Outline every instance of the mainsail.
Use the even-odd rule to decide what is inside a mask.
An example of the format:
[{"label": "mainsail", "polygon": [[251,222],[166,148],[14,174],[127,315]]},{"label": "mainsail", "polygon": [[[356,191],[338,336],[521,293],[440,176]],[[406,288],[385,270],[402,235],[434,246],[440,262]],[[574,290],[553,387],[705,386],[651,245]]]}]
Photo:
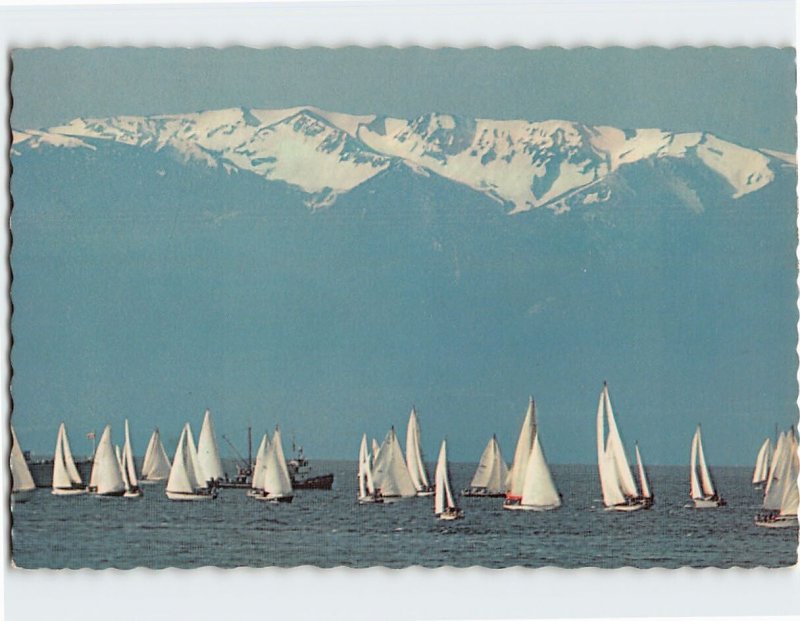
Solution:
[{"label": "mainsail", "polygon": [[212,422],[210,410],[206,410],[199,437],[197,447],[197,452],[201,470],[207,481],[212,480],[220,480],[224,478],[224,473],[215,436],[214,427]]},{"label": "mainsail", "polygon": [[[632,477],[627,461],[617,427],[610,401],[607,384],[604,384],[599,400],[596,422],[597,440],[598,469],[604,503],[606,507],[611,507],[624,504],[628,501],[638,497],[638,491]],[[605,428],[606,418],[608,423],[608,438],[606,438]]]},{"label": "mainsail", "polygon": [[186,422],[179,439],[166,487],[166,492],[175,494],[188,495],[195,494],[197,490],[205,487],[205,480],[196,471],[196,459],[193,455],[194,443],[190,427]]},{"label": "mainsail", "polygon": [[407,430],[406,443],[406,462],[411,479],[417,492],[430,490],[430,486],[423,460],[421,446],[421,434],[416,411],[413,407],[410,414]]},{"label": "mainsail", "polygon": [[443,440],[438,457],[435,474],[434,514],[438,516],[450,509],[458,509],[450,487],[447,461],[446,440]]},{"label": "mainsail", "polygon": [[769,438],[766,438],[762,444],[757,455],[756,461],[753,474],[752,481],[753,485],[762,483],[766,481],[769,469],[771,454],[771,442]]},{"label": "mainsail", "polygon": [[151,436],[145,455],[142,467],[142,479],[148,481],[158,481],[167,479],[170,473],[171,465],[161,440],[158,428],[156,428]]},{"label": "mainsail", "polygon": [[292,485],[282,446],[281,436],[279,428],[276,428],[274,435],[265,456],[265,470],[262,490],[266,493],[268,498],[278,498],[287,497],[292,495]]},{"label": "mainsail", "polygon": [[130,436],[128,420],[126,419],[124,424],[125,438],[123,452],[123,462],[122,466],[129,489],[137,489],[139,484],[135,466],[132,446]]},{"label": "mainsail", "polygon": [[269,445],[269,440],[268,435],[266,432],[263,436],[257,451],[255,463],[253,467],[253,472],[251,482],[252,489],[263,489],[264,480],[264,476],[266,469],[266,456]]},{"label": "mainsail", "polygon": [[417,491],[411,478],[402,453],[394,428],[392,427],[388,433],[376,457],[373,471],[376,488],[383,497],[412,497],[416,495]]},{"label": "mainsail", "polygon": [[531,452],[536,431],[535,405],[532,395],[529,399],[529,404],[520,432],[516,446],[512,466],[507,475],[507,499],[521,499],[527,469],[527,465]]},{"label": "mainsail", "polygon": [[10,458],[10,464],[12,479],[12,493],[17,492],[25,492],[35,489],[35,484],[26,462],[15,432],[13,426],[11,426],[12,444]]},{"label": "mainsail", "polygon": [[561,498],[555,486],[539,440],[538,430],[534,437],[532,450],[528,460],[522,492],[521,504],[523,508],[542,509],[553,509],[561,506]]},{"label": "mainsail", "polygon": [[90,479],[93,487],[98,495],[119,495],[126,491],[121,469],[111,442],[111,431],[108,424],[104,429],[96,450]]},{"label": "mainsail", "polygon": [[641,455],[638,444],[637,442],[635,445],[635,453],[637,465],[637,469],[639,480],[639,484],[641,489],[642,497],[646,499],[651,499],[652,495]]},{"label": "mainsail", "polygon": [[478,466],[470,484],[471,489],[484,490],[490,494],[498,494],[506,492],[506,483],[509,471],[503,459],[498,442],[494,434],[489,441],[481,456]]},{"label": "mainsail", "polygon": [[64,423],[62,422],[59,427],[55,452],[53,476],[52,487],[55,494],[62,490],[71,490],[82,487],[82,481],[75,465]]},{"label": "mainsail", "polygon": [[692,498],[696,500],[715,496],[716,492],[705,459],[702,443],[700,426],[698,425],[692,441],[691,452],[691,462],[690,493]]}]

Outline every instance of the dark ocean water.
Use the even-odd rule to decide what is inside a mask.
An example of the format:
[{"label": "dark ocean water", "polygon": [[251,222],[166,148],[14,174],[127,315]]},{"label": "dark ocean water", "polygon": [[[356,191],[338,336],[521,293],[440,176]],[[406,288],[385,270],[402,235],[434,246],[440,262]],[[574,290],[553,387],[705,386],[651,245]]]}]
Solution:
[{"label": "dark ocean water", "polygon": [[[626,514],[602,511],[596,468],[589,466],[552,466],[554,478],[565,500],[562,509],[545,513],[502,510],[502,498],[460,498],[466,514],[462,521],[443,523],[433,517],[433,498],[416,498],[385,505],[357,505],[354,462],[315,462],[316,472],[333,471],[336,477],[333,491],[297,491],[293,504],[274,505],[245,498],[244,490],[222,489],[216,502],[174,503],[165,497],[163,484],[145,486],[145,497],[136,500],[89,497],[53,497],[48,490],[38,490],[28,502],[13,506],[12,557],[17,566],[28,568],[100,568],[234,566],[409,566],[545,566],[576,567],[785,566],[797,563],[798,528],[766,529],[754,526],[753,519],[761,504],[761,493],[751,488],[749,468],[715,468],[714,473],[720,492],[730,503],[724,508],[702,511],[685,508],[688,497],[688,467],[651,467],[649,473],[657,504],[650,510]],[[453,488],[465,488],[474,471],[474,464],[451,464]]]}]

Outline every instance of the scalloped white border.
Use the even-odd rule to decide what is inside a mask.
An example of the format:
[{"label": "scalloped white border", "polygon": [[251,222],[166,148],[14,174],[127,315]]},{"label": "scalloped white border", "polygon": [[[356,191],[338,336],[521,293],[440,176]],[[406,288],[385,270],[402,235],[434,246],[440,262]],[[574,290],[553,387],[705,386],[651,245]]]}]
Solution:
[{"label": "scalloped white border", "polygon": [[[689,616],[790,615],[800,610],[800,569],[776,570],[672,570],[448,569],[364,570],[299,568],[295,569],[182,570],[30,571],[8,569],[8,513],[2,510],[5,610],[7,619],[152,619],[156,618],[239,619],[249,617],[322,620],[497,619],[655,615]],[[180,0],[169,6],[154,6],[158,0],[145,0],[139,7],[112,0],[116,7],[71,6],[64,0],[37,0],[46,7],[15,6],[8,0],[0,0],[0,40],[5,51],[13,47],[84,45],[186,46],[361,45],[487,46],[665,46],[694,45],[796,46],[796,4],[791,0],[561,0],[473,2],[433,1],[350,2],[341,0],[263,4],[235,2],[191,3]],[[0,361],[0,384],[8,386],[9,370],[6,360]],[[8,300],[0,304],[0,321],[8,325]],[[0,151],[8,153],[8,131],[0,133]],[[0,235],[0,255],[7,256],[9,237]],[[0,477],[0,497],[7,498],[8,476]],[[0,209],[8,216],[8,193],[0,193]],[[8,93],[3,88],[0,99],[4,115],[8,115]],[[8,398],[0,399],[4,426],[8,420]],[[0,289],[8,289],[8,271],[0,269]],[[9,335],[0,330],[0,347],[8,351]],[[7,84],[8,58],[3,56],[0,65]],[[3,455],[8,455],[8,438],[2,434]],[[3,180],[7,188],[7,162],[3,159]]]}]

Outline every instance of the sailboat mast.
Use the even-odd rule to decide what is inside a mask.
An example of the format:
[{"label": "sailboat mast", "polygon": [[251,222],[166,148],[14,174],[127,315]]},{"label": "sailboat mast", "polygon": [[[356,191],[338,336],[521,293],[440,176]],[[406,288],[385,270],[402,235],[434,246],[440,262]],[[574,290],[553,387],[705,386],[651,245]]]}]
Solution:
[{"label": "sailboat mast", "polygon": [[252,429],[249,425],[247,429],[248,435],[248,466],[252,472],[253,467],[252,452]]}]

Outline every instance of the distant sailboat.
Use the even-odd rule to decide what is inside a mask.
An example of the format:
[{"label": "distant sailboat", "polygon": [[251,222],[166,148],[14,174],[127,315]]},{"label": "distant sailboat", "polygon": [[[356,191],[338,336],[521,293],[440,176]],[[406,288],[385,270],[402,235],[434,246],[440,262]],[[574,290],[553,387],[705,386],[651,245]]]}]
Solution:
[{"label": "distant sailboat", "polygon": [[59,427],[55,452],[53,472],[52,494],[62,496],[83,494],[87,492],[86,488],[83,484],[74,462],[69,443],[64,423],[61,423]]},{"label": "distant sailboat", "polygon": [[213,483],[221,480],[225,478],[220,457],[210,410],[205,410],[204,418],[198,440],[197,449],[198,457],[202,471],[207,481]]},{"label": "distant sailboat", "polygon": [[158,428],[156,428],[151,436],[145,455],[142,467],[142,472],[141,483],[152,483],[165,480],[169,477],[171,466],[170,462],[163,445]]},{"label": "distant sailboat", "polygon": [[443,440],[438,457],[435,474],[435,487],[434,512],[437,517],[442,520],[453,520],[463,518],[464,512],[456,504],[450,487],[446,448],[446,440]]},{"label": "distant sailboat", "polygon": [[429,482],[422,455],[421,442],[421,434],[417,414],[414,407],[410,414],[407,430],[406,443],[406,462],[410,475],[418,496],[428,496],[433,495],[434,491]]},{"label": "distant sailboat", "polygon": [[125,439],[121,457],[121,466],[125,488],[124,498],[136,498],[141,497],[143,493],[139,485],[139,481],[136,471],[129,429],[128,420],[126,419],[124,425],[125,435]]},{"label": "distant sailboat", "polygon": [[267,432],[263,436],[256,453],[256,459],[253,468],[253,472],[251,480],[251,488],[246,495],[253,496],[261,495],[261,490],[263,489],[264,477],[266,470],[266,457],[269,446],[269,438]]},{"label": "distant sailboat", "polygon": [[654,496],[651,491],[649,483],[641,456],[638,441],[635,445],[635,451],[637,466],[637,471],[639,479],[639,484],[641,491],[641,496],[645,509],[650,508],[654,503]]},{"label": "distant sailboat", "polygon": [[125,492],[125,485],[120,465],[111,442],[111,431],[108,424],[104,429],[96,449],[90,479],[90,491],[98,496],[115,497],[123,496]]},{"label": "distant sailboat", "polygon": [[705,458],[702,443],[700,424],[698,426],[692,440],[691,448],[690,465],[691,469],[690,476],[690,495],[694,504],[694,508],[716,508],[727,504],[725,500],[720,497],[715,488]]},{"label": "distant sailboat", "polygon": [[489,441],[481,456],[478,466],[469,487],[461,493],[466,496],[503,497],[506,493],[506,482],[508,478],[508,469],[503,459],[498,442],[494,434]]},{"label": "distant sailboat", "polygon": [[279,503],[290,503],[293,499],[293,490],[283,450],[280,429],[276,428],[273,438],[266,450],[263,481],[258,494],[251,497],[262,500]]},{"label": "distant sailboat", "polygon": [[418,494],[410,475],[393,426],[388,433],[375,459],[373,473],[376,490],[384,499],[413,497]]},{"label": "distant sailboat", "polygon": [[773,458],[773,462],[777,462],[775,470],[776,478],[769,481],[763,504],[763,511],[756,516],[755,523],[759,526],[771,528],[779,528],[796,527],[798,523],[798,506],[800,499],[797,482],[797,478],[800,471],[800,460],[798,456],[798,444],[794,429],[780,436]]},{"label": "distant sailboat", "polygon": [[[597,429],[597,447],[599,475],[604,504],[607,510],[621,511],[628,512],[645,508],[645,503],[639,492],[630,470],[612,409],[607,385],[605,382],[599,400],[596,423]],[[606,439],[605,426],[606,421],[608,426],[608,435]]]},{"label": "distant sailboat", "polygon": [[539,430],[537,429],[534,439],[531,454],[528,460],[523,488],[521,501],[517,508],[524,510],[545,511],[559,508],[562,504],[561,497],[555,486],[539,440]]},{"label": "distant sailboat", "polygon": [[16,503],[22,503],[29,499],[36,487],[32,476],[25,460],[24,456],[13,427],[11,425],[11,436],[12,442],[10,458],[10,464],[12,480],[12,500]]},{"label": "distant sailboat", "polygon": [[503,505],[505,509],[519,509],[522,499],[523,488],[527,471],[527,466],[531,453],[536,432],[535,403],[531,395],[518,439],[515,450],[513,462],[507,476],[507,488],[506,499]]},{"label": "distant sailboat", "polygon": [[359,454],[358,485],[359,489],[358,494],[358,503],[363,504],[383,503],[383,499],[379,494],[375,486],[372,470],[371,457],[367,448],[367,436],[364,434],[361,442]]},{"label": "distant sailboat", "polygon": [[216,489],[208,487],[199,465],[194,441],[189,423],[186,423],[182,431],[173,460],[165,491],[168,499],[178,501],[188,501],[207,500],[216,498]]},{"label": "distant sailboat", "polygon": [[772,448],[770,439],[766,438],[762,444],[757,455],[752,480],[752,484],[757,486],[765,484],[768,476],[772,454]]}]

